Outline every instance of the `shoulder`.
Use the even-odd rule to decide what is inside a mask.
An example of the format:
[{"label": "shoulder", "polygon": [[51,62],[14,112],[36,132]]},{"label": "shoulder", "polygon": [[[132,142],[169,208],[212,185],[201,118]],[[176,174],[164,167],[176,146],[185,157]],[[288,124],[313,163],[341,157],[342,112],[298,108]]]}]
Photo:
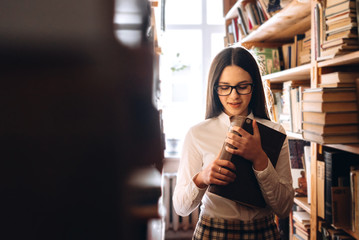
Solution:
[{"label": "shoulder", "polygon": [[203,133],[204,132],[206,132],[213,127],[219,126],[220,122],[218,117],[214,117],[214,118],[207,119],[193,126],[189,129],[189,133],[193,135],[199,135]]}]

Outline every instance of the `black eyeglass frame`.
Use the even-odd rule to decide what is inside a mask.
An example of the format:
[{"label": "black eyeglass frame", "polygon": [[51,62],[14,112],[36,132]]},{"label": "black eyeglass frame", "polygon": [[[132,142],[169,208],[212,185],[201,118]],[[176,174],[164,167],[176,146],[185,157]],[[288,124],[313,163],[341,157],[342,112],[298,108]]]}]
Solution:
[{"label": "black eyeglass frame", "polygon": [[[229,94],[222,95],[218,93],[218,87],[220,87],[220,85],[216,85],[215,84],[214,89],[219,96],[229,96],[232,92],[234,88],[235,90],[236,91],[238,95],[247,95],[252,93],[255,85],[253,84],[255,83],[242,83],[244,84],[239,84],[234,86],[226,85],[224,86],[228,87],[232,88],[231,89],[229,93]],[[251,87],[251,89],[249,93],[247,93],[243,94],[238,92],[237,87],[243,85],[250,85]]]}]

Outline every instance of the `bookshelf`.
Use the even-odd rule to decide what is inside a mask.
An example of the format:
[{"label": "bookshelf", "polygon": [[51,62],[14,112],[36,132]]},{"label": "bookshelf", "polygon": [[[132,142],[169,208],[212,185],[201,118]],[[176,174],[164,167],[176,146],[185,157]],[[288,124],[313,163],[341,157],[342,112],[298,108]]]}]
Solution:
[{"label": "bookshelf", "polygon": [[[234,44],[234,46],[241,45],[247,48],[255,47],[278,47],[293,40],[294,36],[298,34],[302,34],[309,29],[311,29],[312,43],[311,48],[315,49],[316,44],[315,31],[315,18],[314,7],[318,0],[306,0],[302,1],[294,0],[279,12],[270,18],[257,28],[241,39],[240,42]],[[313,50],[312,49],[311,59],[311,63],[263,76],[263,80],[268,80],[272,83],[282,83],[293,80],[309,80],[311,88],[316,88],[320,82],[322,72],[332,68],[344,66],[349,67],[355,66],[354,70],[359,64],[359,51],[352,52],[335,58],[322,61],[317,61]],[[324,146],[356,154],[359,154],[359,144],[326,144],[322,145],[315,142],[311,142],[311,174],[311,205],[308,204],[307,198],[295,198],[295,203],[311,214],[311,222],[310,239],[314,240],[321,237],[318,233],[319,224],[317,196],[317,159],[323,147]],[[244,2],[240,0],[235,3],[225,16],[226,25],[233,18],[238,17],[238,13],[237,8]],[[300,134],[287,132],[288,137],[307,140]],[[343,229],[356,239],[359,239],[359,232],[353,233],[350,229]]]}]

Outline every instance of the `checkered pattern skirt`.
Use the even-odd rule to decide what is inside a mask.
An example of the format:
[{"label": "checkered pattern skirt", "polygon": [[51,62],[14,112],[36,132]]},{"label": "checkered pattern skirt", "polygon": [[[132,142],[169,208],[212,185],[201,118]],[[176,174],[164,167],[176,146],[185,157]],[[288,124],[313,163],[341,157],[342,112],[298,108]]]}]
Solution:
[{"label": "checkered pattern skirt", "polygon": [[232,220],[228,220],[217,218],[212,218],[205,216],[201,216],[201,217],[197,224],[192,240],[248,240],[280,240],[280,235],[276,225],[274,221],[274,217],[270,216],[250,221]]}]

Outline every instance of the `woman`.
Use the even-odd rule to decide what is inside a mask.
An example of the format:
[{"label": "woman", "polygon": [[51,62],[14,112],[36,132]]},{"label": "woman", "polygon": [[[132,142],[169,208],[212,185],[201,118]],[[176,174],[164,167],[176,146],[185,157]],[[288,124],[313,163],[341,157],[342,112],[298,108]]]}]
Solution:
[{"label": "woman", "polygon": [[[284,143],[275,169],[261,147],[260,137],[256,121],[284,133],[284,128],[280,125],[269,120],[266,109],[266,103],[259,69],[256,61],[250,52],[243,48],[226,48],[217,55],[211,65],[208,82],[207,95],[206,120],[192,127],[187,134],[184,142],[173,199],[174,208],[178,214],[184,216],[188,215],[201,204],[201,214],[192,239],[281,239],[274,221],[274,214],[281,218],[287,217],[292,207],[294,195],[289,159],[288,139]],[[209,184],[225,185],[233,181],[236,177],[234,164],[226,160],[218,159],[224,140],[238,149],[226,148],[228,152],[239,155],[253,162],[253,170],[260,186],[264,198],[267,204],[265,208],[251,208],[206,191]],[[230,122],[229,117],[235,115],[247,116],[253,119],[253,136],[237,126],[232,129],[243,137],[228,132]]]}]

